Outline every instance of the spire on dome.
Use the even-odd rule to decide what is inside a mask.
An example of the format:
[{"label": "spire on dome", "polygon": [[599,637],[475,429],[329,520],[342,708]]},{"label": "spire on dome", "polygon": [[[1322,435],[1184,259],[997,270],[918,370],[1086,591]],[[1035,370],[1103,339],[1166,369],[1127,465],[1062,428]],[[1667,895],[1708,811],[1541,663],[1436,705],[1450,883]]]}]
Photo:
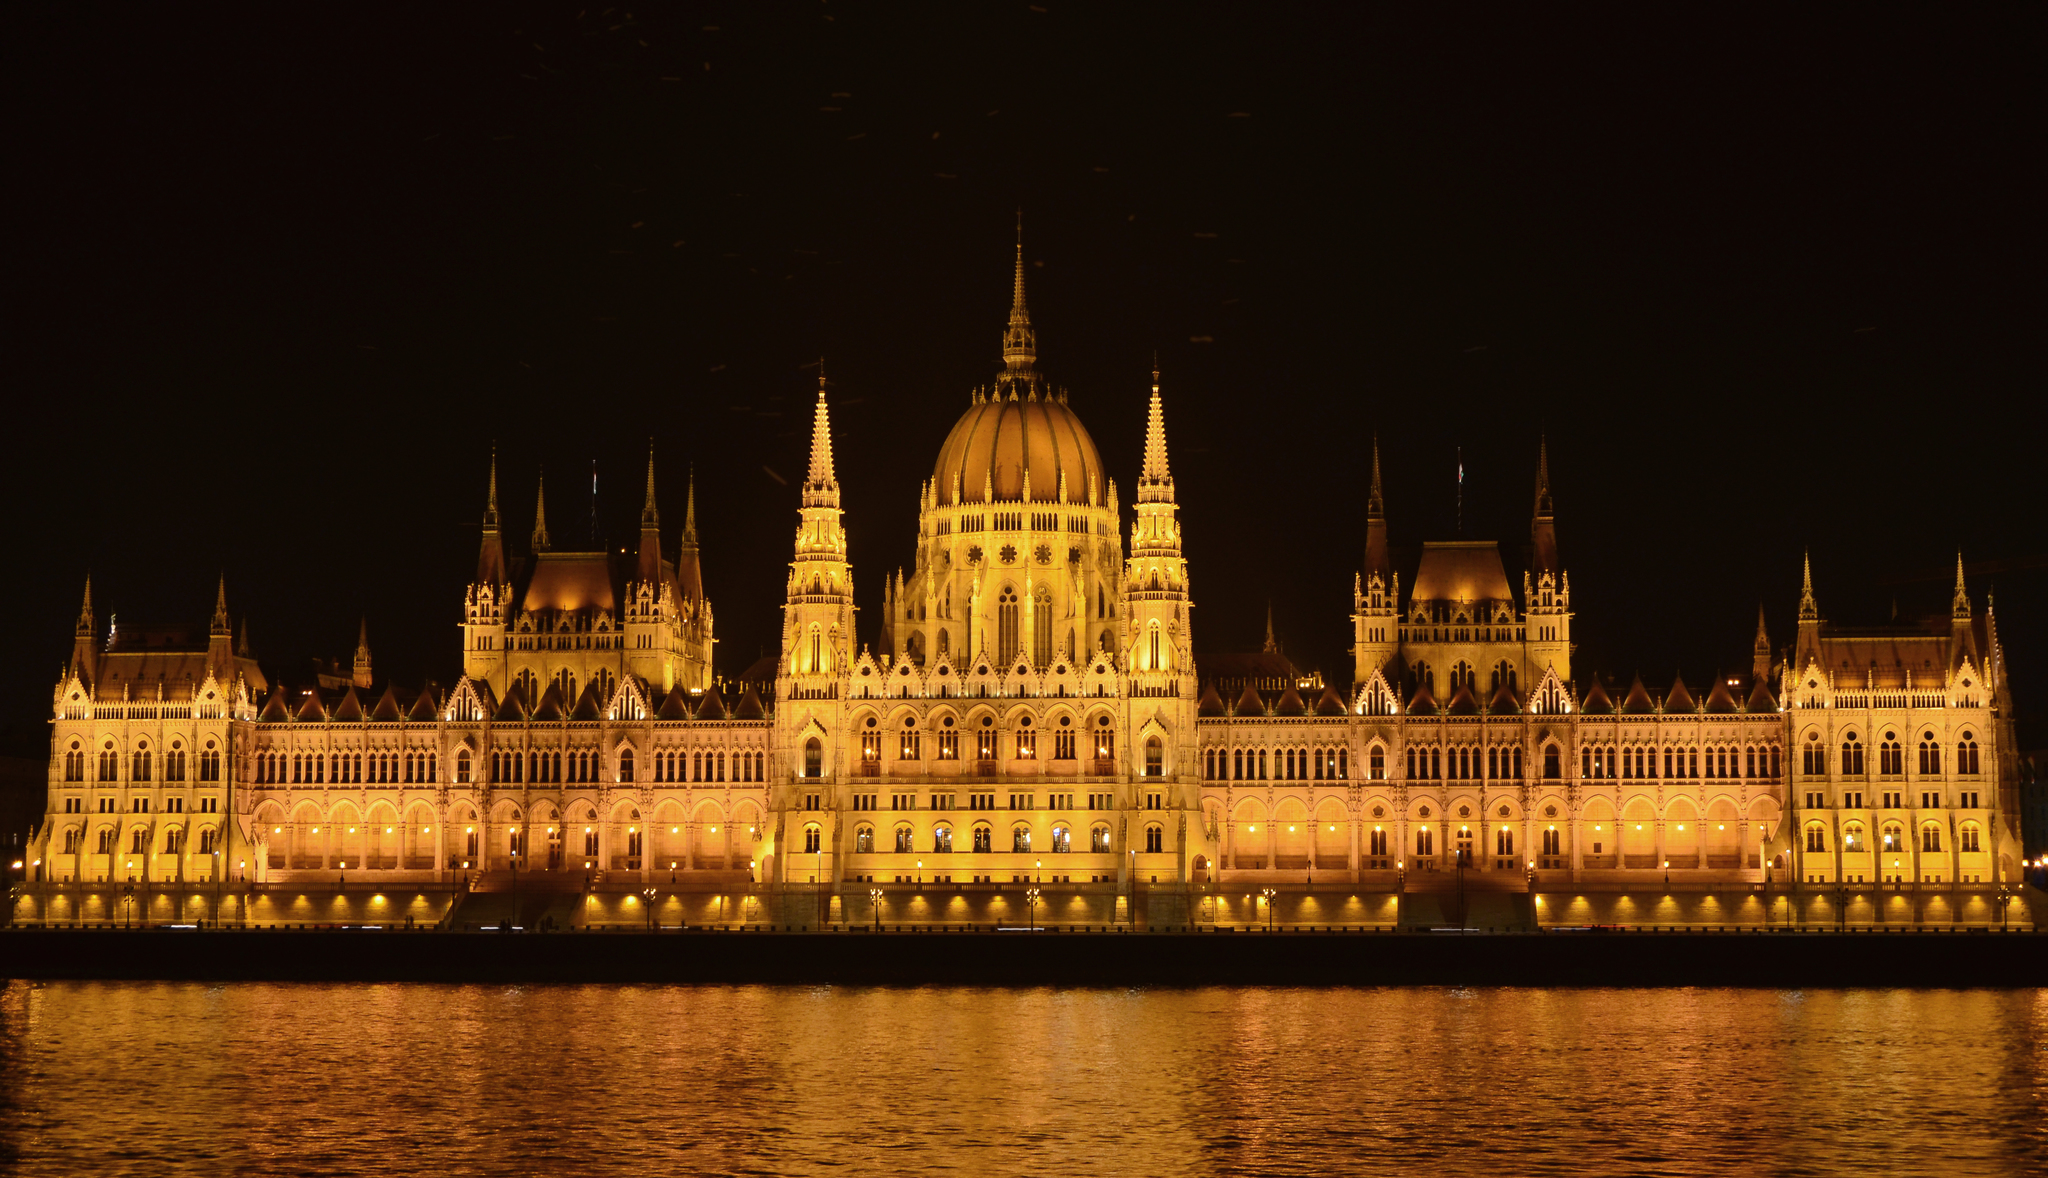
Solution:
[{"label": "spire on dome", "polygon": [[1035,334],[1031,325],[1026,304],[1024,259],[1022,249],[1022,215],[1020,207],[1018,214],[1017,238],[1013,286],[1013,303],[1004,337],[1003,356],[1006,367],[1013,374],[1031,370],[1035,363]]},{"label": "spire on dome", "polygon": [[1810,550],[1803,554],[1803,574],[1802,591],[1799,607],[1799,618],[1802,622],[1818,620],[1818,612],[1812,584]]},{"label": "spire on dome", "polygon": [[537,498],[535,522],[530,545],[535,553],[549,551],[551,544],[546,522],[545,511],[544,470],[537,482]]},{"label": "spire on dome", "polygon": [[1155,366],[1149,404],[1143,463],[1139,484],[1138,497],[1140,502],[1170,502],[1174,499],[1173,483],[1170,473],[1158,371]]},{"label": "spire on dome", "polygon": [[1967,619],[1971,617],[1971,604],[1966,592],[1962,555],[1959,550],[1957,558],[1956,577],[1952,602],[1952,617],[1956,619]]}]

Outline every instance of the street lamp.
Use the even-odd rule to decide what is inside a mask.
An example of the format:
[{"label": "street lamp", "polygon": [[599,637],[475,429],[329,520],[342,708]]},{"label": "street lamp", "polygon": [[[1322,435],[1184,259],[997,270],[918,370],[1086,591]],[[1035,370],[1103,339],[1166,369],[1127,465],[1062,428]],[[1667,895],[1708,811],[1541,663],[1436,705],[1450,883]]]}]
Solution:
[{"label": "street lamp", "polygon": [[1274,902],[1277,892],[1273,887],[1267,887],[1259,893],[1264,899],[1267,911],[1268,923],[1268,932],[1273,931],[1273,914]]},{"label": "street lamp", "polygon": [[879,919],[879,906],[882,895],[881,888],[872,888],[868,891],[871,898],[871,908],[875,931],[881,933],[881,923]]},{"label": "street lamp", "polygon": [[650,932],[655,929],[655,910],[654,903],[657,893],[656,889],[652,884],[643,889],[643,896],[645,900],[646,917]]},{"label": "street lamp", "polygon": [[1034,887],[1026,891],[1028,924],[1031,930],[1035,932],[1035,904],[1040,892],[1038,888]]},{"label": "street lamp", "polygon": [[918,889],[921,890],[921,882],[922,862],[920,859],[916,864],[917,871],[916,882]]}]

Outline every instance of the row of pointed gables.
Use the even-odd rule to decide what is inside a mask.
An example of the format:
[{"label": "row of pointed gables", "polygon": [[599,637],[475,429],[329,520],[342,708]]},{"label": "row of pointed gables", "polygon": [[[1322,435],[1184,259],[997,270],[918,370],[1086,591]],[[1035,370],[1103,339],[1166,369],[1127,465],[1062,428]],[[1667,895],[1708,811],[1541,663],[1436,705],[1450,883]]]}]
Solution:
[{"label": "row of pointed gables", "polygon": [[389,684],[366,714],[361,697],[352,685],[330,709],[319,687],[306,688],[304,697],[295,709],[289,702],[289,693],[282,685],[273,688],[257,717],[258,723],[309,722],[397,722],[401,720],[432,722],[440,717],[432,690],[423,690],[413,697],[409,707],[404,705],[395,687]]},{"label": "row of pointed gables", "polygon": [[1286,687],[1271,705],[1249,680],[1233,707],[1227,707],[1213,683],[1206,685],[1197,705],[1198,715],[1204,717],[1244,716],[1253,717],[1270,715],[1279,717],[1344,716],[1348,710],[1342,698],[1333,688],[1326,686],[1312,707],[1293,684]]},{"label": "row of pointed gables", "polygon": [[[1726,679],[1717,678],[1703,708],[1695,702],[1683,679],[1678,678],[1662,702],[1662,711],[1667,714],[1689,714],[1703,712],[1707,714],[1766,713],[1777,711],[1777,702],[1763,679],[1756,680],[1744,704],[1738,703]],[[1580,704],[1581,713],[1591,715],[1655,715],[1660,709],[1638,674],[1633,681],[1619,708],[1615,707],[1603,684],[1595,679]]]},{"label": "row of pointed gables", "polygon": [[1738,712],[1740,708],[1728,688],[1728,682],[1725,678],[1717,677],[1714,686],[1705,703],[1704,712],[1711,714],[1729,714]]}]

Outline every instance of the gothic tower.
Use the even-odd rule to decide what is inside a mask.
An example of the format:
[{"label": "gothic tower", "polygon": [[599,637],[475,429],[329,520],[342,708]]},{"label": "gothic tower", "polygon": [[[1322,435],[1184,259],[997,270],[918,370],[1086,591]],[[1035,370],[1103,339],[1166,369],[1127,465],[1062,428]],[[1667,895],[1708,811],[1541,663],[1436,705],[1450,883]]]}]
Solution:
[{"label": "gothic tower", "polygon": [[505,688],[506,633],[512,606],[512,588],[504,549],[498,505],[495,457],[494,450],[490,462],[486,507],[476,574],[464,597],[464,674],[477,681],[489,681],[501,693]]},{"label": "gothic tower", "polygon": [[1158,372],[1154,369],[1142,469],[1138,483],[1125,582],[1125,666],[1137,685],[1158,689],[1176,685],[1191,697],[1194,689],[1189,583],[1186,562],[1182,553],[1174,486],[1169,468]]},{"label": "gothic tower", "polygon": [[1537,683],[1547,668],[1554,667],[1560,680],[1571,681],[1571,662],[1569,581],[1558,557],[1546,442],[1539,443],[1539,459],[1531,528],[1531,561],[1524,588],[1524,606],[1526,618],[1527,670],[1524,683]]},{"label": "gothic tower", "polygon": [[1394,659],[1398,650],[1398,575],[1393,571],[1388,550],[1386,517],[1376,437],[1372,447],[1371,479],[1367,507],[1367,535],[1364,570],[1354,581],[1354,683],[1362,683]]}]

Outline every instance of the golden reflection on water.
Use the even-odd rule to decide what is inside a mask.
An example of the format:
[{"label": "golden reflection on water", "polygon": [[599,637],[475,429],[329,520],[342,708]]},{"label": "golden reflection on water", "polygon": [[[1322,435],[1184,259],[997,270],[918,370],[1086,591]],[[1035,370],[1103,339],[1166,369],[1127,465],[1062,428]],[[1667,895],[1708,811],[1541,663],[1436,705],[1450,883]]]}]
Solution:
[{"label": "golden reflection on water", "polygon": [[0,1165],[38,1174],[811,1174],[1414,1174],[1429,1166],[1492,1174],[2011,1174],[2048,1172],[2048,991],[1920,991],[1308,989],[1068,990],[124,984],[8,982],[0,990]]}]

